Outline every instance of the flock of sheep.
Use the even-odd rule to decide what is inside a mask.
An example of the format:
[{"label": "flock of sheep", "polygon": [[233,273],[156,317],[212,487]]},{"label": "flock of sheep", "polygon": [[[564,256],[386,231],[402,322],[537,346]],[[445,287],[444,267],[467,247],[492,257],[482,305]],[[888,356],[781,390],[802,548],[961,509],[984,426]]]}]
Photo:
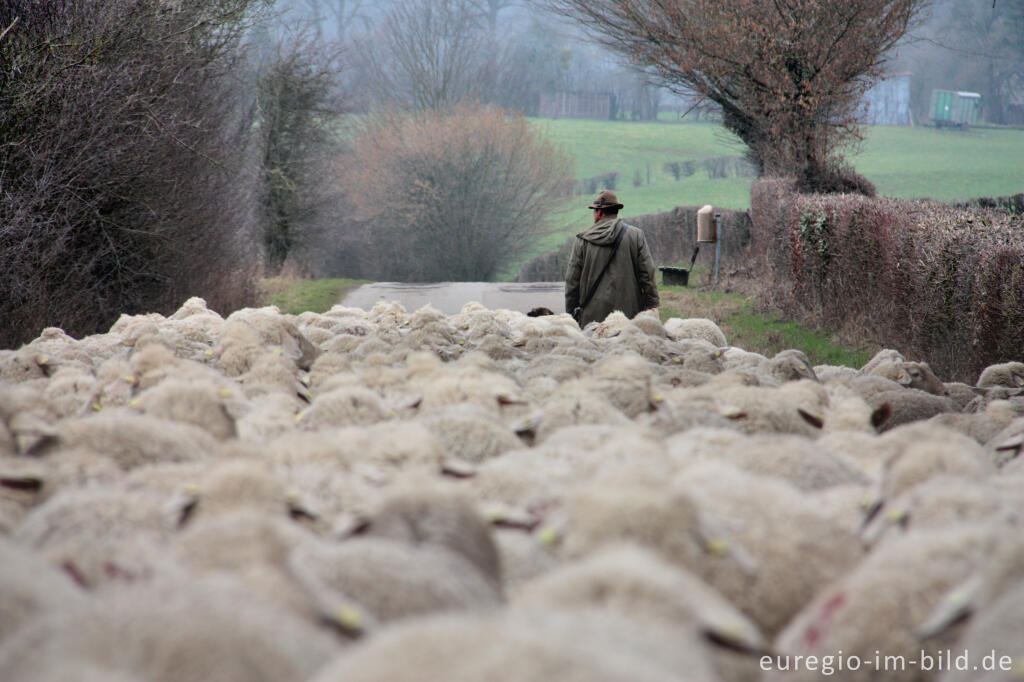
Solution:
[{"label": "flock of sheep", "polygon": [[52,327],[18,350],[0,351],[0,680],[7,682],[267,682],[560,681],[613,682],[801,680],[1018,680],[1024,678],[1024,432],[1024,363],[988,367],[975,386],[941,382],[926,365],[883,350],[862,369],[815,365],[796,349],[769,358],[733,347],[711,320],[612,315],[581,330],[568,314],[538,317],[471,304],[449,317],[428,306],[411,313],[394,303],[289,316],[271,308],[239,310],[225,319],[193,298],[172,315],[124,316],[106,333],[77,340]]}]

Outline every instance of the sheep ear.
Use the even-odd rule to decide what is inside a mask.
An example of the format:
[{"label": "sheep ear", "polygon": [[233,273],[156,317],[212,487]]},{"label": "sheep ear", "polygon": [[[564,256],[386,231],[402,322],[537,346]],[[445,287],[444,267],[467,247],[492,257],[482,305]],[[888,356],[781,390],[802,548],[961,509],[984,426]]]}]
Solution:
[{"label": "sheep ear", "polygon": [[176,528],[181,528],[185,526],[192,516],[199,502],[199,493],[190,486],[173,497],[164,507],[164,513],[172,525]]},{"label": "sheep ear", "polygon": [[819,429],[823,427],[824,422],[822,417],[816,414],[810,412],[802,408],[798,408],[797,410],[801,417],[809,424],[814,427]]},{"label": "sheep ear", "polygon": [[42,477],[38,474],[33,473],[11,474],[6,474],[0,473],[0,487],[16,490],[37,493],[42,489],[44,482]]},{"label": "sheep ear", "polygon": [[16,450],[19,455],[32,455],[41,454],[51,446],[56,444],[58,440],[58,433],[54,426],[37,414],[30,412],[20,412],[11,418],[9,425],[10,430],[14,437]]},{"label": "sheep ear", "polygon": [[892,406],[888,403],[884,403],[874,410],[871,415],[871,425],[877,430],[881,428],[892,416]]},{"label": "sheep ear", "polygon": [[901,369],[899,373],[896,378],[896,382],[904,386],[908,386],[912,383],[912,378],[909,373],[905,370]]},{"label": "sheep ear", "polygon": [[737,652],[741,654],[760,655],[767,653],[768,647],[761,632],[752,623],[740,621],[734,618],[716,619],[707,618],[709,614],[701,613],[697,615],[701,633],[706,639],[717,647]]},{"label": "sheep ear", "polygon": [[441,475],[459,479],[471,478],[477,475],[477,469],[474,465],[470,463],[455,457],[449,457],[444,459],[441,465]]},{"label": "sheep ear", "polygon": [[297,499],[289,499],[287,503],[287,507],[289,515],[293,520],[300,521],[316,521],[319,517],[317,513],[309,509]]},{"label": "sheep ear", "polygon": [[976,574],[948,593],[939,604],[926,621],[914,629],[914,635],[921,640],[928,639],[942,633],[954,625],[968,619],[973,613],[981,596],[984,585],[984,579],[980,574]]}]

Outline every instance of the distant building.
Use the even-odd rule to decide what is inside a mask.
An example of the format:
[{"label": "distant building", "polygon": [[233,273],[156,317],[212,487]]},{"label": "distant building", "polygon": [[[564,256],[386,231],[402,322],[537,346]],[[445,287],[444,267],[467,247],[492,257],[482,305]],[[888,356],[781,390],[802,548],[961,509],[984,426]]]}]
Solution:
[{"label": "distant building", "polygon": [[539,117],[544,118],[566,118],[608,120],[612,117],[613,98],[609,93],[586,92],[557,92],[540,94]]},{"label": "distant building", "polygon": [[888,75],[877,83],[865,94],[866,114],[861,122],[871,125],[911,125],[910,90],[910,81],[911,75],[908,71]]}]

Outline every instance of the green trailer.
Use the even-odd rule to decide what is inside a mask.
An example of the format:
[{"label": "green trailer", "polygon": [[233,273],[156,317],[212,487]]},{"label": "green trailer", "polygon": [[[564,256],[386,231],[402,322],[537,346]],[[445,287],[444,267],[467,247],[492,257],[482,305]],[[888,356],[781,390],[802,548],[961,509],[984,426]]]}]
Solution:
[{"label": "green trailer", "polygon": [[931,107],[931,117],[933,124],[937,127],[952,126],[964,128],[977,122],[980,114],[981,94],[972,92],[943,90],[932,90]]}]

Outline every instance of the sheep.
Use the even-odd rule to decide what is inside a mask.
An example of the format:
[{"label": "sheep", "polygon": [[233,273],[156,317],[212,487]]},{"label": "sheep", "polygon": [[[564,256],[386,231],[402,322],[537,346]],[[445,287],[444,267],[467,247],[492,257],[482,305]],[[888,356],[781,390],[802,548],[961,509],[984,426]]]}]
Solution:
[{"label": "sheep", "polygon": [[97,388],[97,382],[92,373],[79,367],[72,366],[62,368],[56,371],[49,381],[43,393],[43,399],[58,418],[82,414],[87,412],[92,402],[92,397]]},{"label": "sheep", "polygon": [[438,408],[423,416],[420,422],[438,438],[448,457],[476,463],[498,456],[507,451],[522,447],[522,442],[516,435],[490,412],[483,408],[470,404],[462,403],[453,406]]},{"label": "sheep", "polygon": [[899,351],[892,349],[881,349],[869,360],[861,367],[859,371],[861,375],[870,375],[877,366],[885,362],[892,362],[901,363],[907,359]]},{"label": "sheep", "polygon": [[267,442],[293,431],[296,426],[296,419],[301,403],[290,396],[275,392],[271,392],[251,399],[246,409],[238,410],[239,413],[235,419],[235,429],[240,440],[252,442]]},{"label": "sheep", "polygon": [[511,597],[519,592],[524,584],[558,567],[557,558],[549,546],[544,543],[537,534],[518,528],[506,528],[498,527],[493,529],[493,535],[497,550],[502,571],[502,592]]},{"label": "sheep", "polygon": [[801,351],[794,349],[788,349],[777,352],[772,358],[762,361],[757,368],[757,373],[781,384],[785,382],[803,379],[818,380],[806,355]]},{"label": "sheep", "polygon": [[[102,581],[106,565],[117,566],[117,557],[124,553],[135,553],[135,548],[147,540],[162,544],[170,537],[173,527],[159,501],[143,492],[125,492],[113,486],[93,486],[82,489],[63,491],[29,511],[11,536],[16,542],[39,551],[51,561],[68,566],[70,572],[87,588]],[[139,563],[137,553],[129,563]]]},{"label": "sheep", "polygon": [[282,517],[286,515],[296,520],[315,521],[317,514],[307,506],[296,491],[288,490],[281,479],[273,475],[271,469],[259,461],[247,460],[226,460],[207,468],[197,482],[183,487],[172,499],[165,502],[164,510],[179,528],[200,518],[207,518],[242,509],[254,509]]},{"label": "sheep", "polygon": [[257,309],[248,308],[235,311],[224,321],[227,326],[236,321],[243,321],[254,328],[263,344],[282,351],[285,356],[294,361],[299,368],[308,370],[320,352],[298,329],[290,316],[282,315],[275,306]]},{"label": "sheep", "polygon": [[[826,586],[793,618],[775,640],[776,653],[781,657],[834,655],[841,650],[848,656],[857,656],[862,661],[873,661],[878,651],[887,656],[902,656],[907,660],[917,660],[920,652],[948,649],[957,642],[958,627],[920,640],[916,631],[951,587],[958,584],[986,559],[984,551],[993,528],[972,524],[960,524],[941,528],[912,531],[901,537],[899,542],[883,542],[851,570]],[[775,670],[765,675],[764,680],[810,680],[819,678],[819,671],[802,669],[785,671]],[[887,680],[930,680],[932,675],[908,664],[904,669],[885,672]],[[859,670],[847,669],[843,679],[852,681],[877,679],[878,671],[872,666],[864,665]]]},{"label": "sheep", "polygon": [[952,413],[939,414],[929,419],[928,423],[941,424],[956,430],[972,438],[980,444],[986,444],[1018,417],[1017,413],[1010,402],[1003,400],[997,400],[987,404],[983,413],[966,414]]},{"label": "sheep", "polygon": [[445,680],[452,682],[526,682],[536,680],[558,680],[564,682],[685,682],[689,681],[716,682],[720,679],[713,670],[702,643],[692,634],[667,633],[601,614],[573,614],[550,609],[518,609],[497,615],[465,614],[437,615],[388,628],[364,645],[326,665],[310,682],[347,682]]},{"label": "sheep", "polygon": [[256,509],[243,509],[192,522],[174,538],[170,549],[174,556],[189,573],[199,576],[227,575],[244,587],[246,592],[254,598],[288,611],[318,624],[320,616],[309,597],[292,575],[288,566],[288,558],[291,552],[302,543],[315,541],[304,529],[277,516]]},{"label": "sheep", "polygon": [[899,391],[904,387],[898,383],[890,379],[872,374],[860,374],[846,381],[844,385],[868,402],[874,395],[882,393]]},{"label": "sheep", "polygon": [[357,536],[332,546],[317,542],[303,543],[292,552],[288,561],[290,570],[323,614],[336,614],[340,608],[357,608],[375,622],[386,623],[416,615],[454,609],[489,609],[497,607],[503,601],[499,557],[489,530],[468,500],[463,497],[423,490],[396,494],[388,499],[368,518]]},{"label": "sheep", "polygon": [[875,365],[869,374],[884,377],[896,382],[903,386],[924,391],[932,394],[941,396],[948,395],[948,390],[943,382],[935,375],[927,364],[923,362],[915,362],[886,360]]},{"label": "sheep", "polygon": [[31,347],[24,347],[16,351],[12,350],[0,351],[0,380],[13,384],[19,383],[36,379],[45,379],[47,375],[44,369],[45,362],[40,364],[39,360],[46,357],[35,352]]},{"label": "sheep", "polygon": [[652,311],[643,311],[637,315],[632,320],[633,324],[647,335],[656,337],[667,338],[668,334],[657,315]]},{"label": "sheep", "polygon": [[254,682],[306,679],[343,648],[333,637],[285,612],[248,600],[244,594],[221,582],[188,580],[134,585],[111,591],[48,613],[20,630],[0,648],[0,678],[10,682],[67,679],[79,679],[79,670],[94,670],[118,676],[155,682],[193,682],[216,680],[223,682]]},{"label": "sheep", "polygon": [[629,544],[602,550],[591,556],[561,567],[525,584],[511,606],[568,610],[584,614],[597,610],[611,612],[625,621],[653,625],[664,631],[676,631],[684,636],[695,627],[712,646],[710,651],[721,676],[726,679],[757,679],[760,672],[755,655],[767,649],[767,643],[758,628],[716,591],[688,571],[670,565],[649,551]]},{"label": "sheep", "polygon": [[209,382],[168,378],[157,385],[139,394],[132,405],[145,413],[167,419],[191,424],[201,427],[219,441],[237,436],[236,422],[234,414],[239,410],[243,401],[232,388],[224,384]]},{"label": "sheep", "polygon": [[1015,361],[1011,362],[990,365],[983,370],[979,376],[976,386],[980,388],[1003,387],[1016,389],[1024,387],[1024,363]]},{"label": "sheep", "polygon": [[[1015,587],[1008,590],[997,601],[978,613],[972,618],[953,650],[967,653],[974,666],[990,665],[994,671],[982,678],[978,678],[977,667],[972,668],[948,670],[939,678],[940,682],[967,682],[980,679],[1007,682],[1020,678],[1021,662],[1024,658],[1024,583],[1020,583]],[[991,656],[991,664],[985,661],[986,656]]]},{"label": "sheep", "polygon": [[605,398],[586,391],[558,391],[544,402],[540,410],[513,427],[516,432],[537,443],[541,443],[554,432],[567,426],[582,424],[598,424],[625,425],[629,423],[629,418]]},{"label": "sheep", "polygon": [[971,385],[960,382],[945,382],[944,387],[947,395],[953,401],[956,412],[965,412],[970,404],[979,396],[978,390]]},{"label": "sheep", "polygon": [[666,436],[679,432],[700,428],[717,428],[738,431],[738,427],[728,416],[721,414],[716,405],[710,400],[699,401],[694,399],[692,394],[684,389],[653,393],[651,399],[656,409],[651,413],[640,416],[636,421],[655,429]]},{"label": "sheep", "polygon": [[886,433],[879,440],[879,447],[895,446],[896,452],[886,460],[882,474],[881,487],[884,499],[889,499],[939,474],[953,475],[975,480],[985,479],[995,471],[995,466],[985,455],[984,449],[974,440],[948,428],[923,422],[904,426]]},{"label": "sheep", "polygon": [[1001,468],[1011,461],[1024,461],[1020,456],[1024,446],[1024,417],[1018,417],[987,441],[985,445],[986,451],[990,457]]},{"label": "sheep", "polygon": [[953,402],[947,397],[934,395],[917,389],[906,388],[904,389],[880,391],[864,398],[873,409],[877,409],[884,405],[889,405],[891,412],[891,417],[881,427],[882,431],[913,422],[925,420],[938,414],[954,411]]},{"label": "sheep", "polygon": [[299,413],[297,419],[303,428],[313,429],[344,426],[370,424],[386,419],[388,415],[377,393],[361,386],[348,386],[333,389],[317,396],[309,407]]},{"label": "sheep", "polygon": [[123,469],[127,470],[148,463],[198,460],[216,451],[216,439],[205,430],[195,425],[163,419],[153,416],[136,414],[122,409],[105,410],[89,416],[62,420],[57,426],[57,438],[41,454],[71,447],[84,448],[110,457]]},{"label": "sheep", "polygon": [[821,430],[822,420],[814,414],[819,407],[809,403],[806,395],[783,393],[782,389],[750,386],[732,386],[716,390],[711,382],[697,389],[706,395],[710,392],[720,414],[734,421],[738,428],[748,434],[764,432],[777,433],[791,433],[815,438]]},{"label": "sheep", "polygon": [[748,351],[735,347],[729,347],[723,350],[723,366],[724,370],[746,369],[755,370],[760,363],[768,358],[762,354]]},{"label": "sheep", "polygon": [[588,375],[578,380],[567,383],[560,390],[560,394],[568,396],[579,393],[587,393],[604,397],[614,406],[630,418],[634,418],[640,414],[651,411],[651,371],[648,363],[635,354],[629,353],[624,355],[607,357],[595,364]]},{"label": "sheep", "polygon": [[725,368],[725,364],[723,358],[723,352],[720,348],[709,351],[703,350],[692,351],[686,354],[682,364],[684,369],[694,372],[698,372],[710,375],[715,375],[721,373]]},{"label": "sheep", "polygon": [[20,628],[40,614],[53,610],[73,607],[84,595],[65,574],[57,570],[36,553],[4,538],[0,538],[0,646]]},{"label": "sheep", "polygon": [[[707,552],[698,566],[690,568],[758,624],[766,636],[772,636],[827,583],[841,575],[860,559],[863,551],[856,537],[816,508],[790,485],[783,481],[749,475],[720,463],[703,463],[681,469],[672,484],[689,491],[704,520]],[[800,533],[785,532],[786,528],[800,528]]]},{"label": "sheep", "polygon": [[756,437],[747,437],[710,455],[710,459],[726,461],[749,473],[777,478],[787,481],[800,490],[811,491],[839,485],[865,485],[870,481],[856,464],[845,457],[821,448],[818,444],[798,436],[775,434],[764,434]]},{"label": "sheep", "polygon": [[1000,494],[982,480],[965,479],[961,476],[937,475],[913,487],[906,489],[886,502],[882,513],[877,514],[863,530],[863,536],[868,543],[875,544],[895,531],[906,532],[911,529],[926,528],[938,528],[960,522],[977,522],[999,517],[1013,510],[1024,511],[1018,500],[1016,505],[1007,494]]},{"label": "sheep", "polygon": [[703,339],[718,348],[723,348],[729,345],[725,335],[717,324],[708,318],[691,318],[687,319],[671,318],[664,323],[665,331],[671,339],[678,341],[684,339]]},{"label": "sheep", "polygon": [[812,368],[815,374],[822,383],[837,382],[846,383],[854,377],[858,375],[858,371],[851,367],[823,364],[816,365]]}]

